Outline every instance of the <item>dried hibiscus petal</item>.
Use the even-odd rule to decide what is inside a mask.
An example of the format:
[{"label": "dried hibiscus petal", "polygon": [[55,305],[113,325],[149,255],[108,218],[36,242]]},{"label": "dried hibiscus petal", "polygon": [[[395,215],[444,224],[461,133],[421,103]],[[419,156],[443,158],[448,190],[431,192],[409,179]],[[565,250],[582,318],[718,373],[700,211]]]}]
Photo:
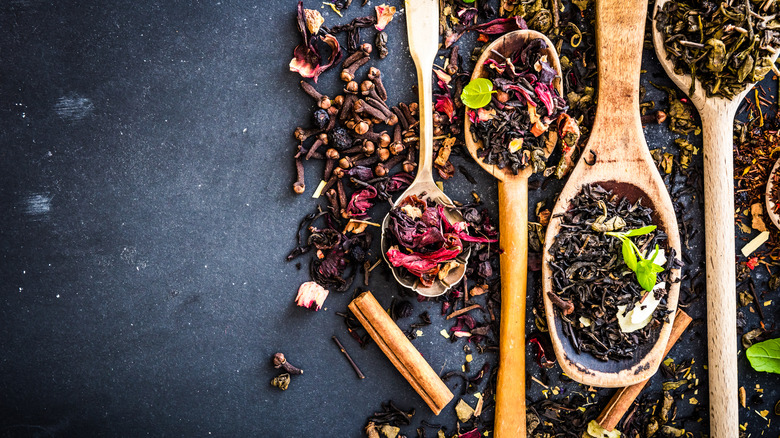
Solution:
[{"label": "dried hibiscus petal", "polygon": [[[326,32],[321,32],[319,36],[310,33],[307,25],[306,14],[303,8],[302,2],[299,2],[297,20],[298,28],[303,40],[294,50],[294,55],[289,65],[290,70],[299,73],[302,77],[309,78],[313,78],[316,83],[320,74],[331,67],[340,60],[342,53],[337,39],[332,35]],[[331,51],[326,63],[321,64],[323,58],[318,51],[316,43],[318,39],[330,47]]]}]

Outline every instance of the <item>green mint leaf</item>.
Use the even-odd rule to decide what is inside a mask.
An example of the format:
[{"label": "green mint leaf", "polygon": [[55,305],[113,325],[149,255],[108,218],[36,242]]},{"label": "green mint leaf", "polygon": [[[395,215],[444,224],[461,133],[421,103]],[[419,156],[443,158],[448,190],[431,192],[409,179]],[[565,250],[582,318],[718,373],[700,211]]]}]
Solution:
[{"label": "green mint leaf", "polygon": [[654,263],[650,265],[650,267],[653,272],[659,273],[664,271],[665,270],[664,267],[661,266]]},{"label": "green mint leaf", "polygon": [[776,338],[761,342],[753,345],[746,350],[747,357],[751,365],[756,371],[770,372],[780,374],[780,338]]},{"label": "green mint leaf", "polygon": [[630,230],[624,234],[628,237],[634,237],[648,234],[653,231],[657,228],[655,225],[650,225],[641,228]]},{"label": "green mint leaf", "polygon": [[482,108],[490,102],[493,91],[493,84],[489,79],[483,78],[478,78],[469,82],[464,88],[461,94],[461,101],[468,107],[474,109]]},{"label": "green mint leaf", "polygon": [[624,239],[622,246],[622,251],[623,259],[628,268],[636,272],[637,268],[637,258],[634,252],[630,242],[628,239]]},{"label": "green mint leaf", "polygon": [[643,289],[647,291],[652,291],[656,283],[656,273],[642,266],[642,261],[640,261],[639,266],[636,272],[638,282]]}]

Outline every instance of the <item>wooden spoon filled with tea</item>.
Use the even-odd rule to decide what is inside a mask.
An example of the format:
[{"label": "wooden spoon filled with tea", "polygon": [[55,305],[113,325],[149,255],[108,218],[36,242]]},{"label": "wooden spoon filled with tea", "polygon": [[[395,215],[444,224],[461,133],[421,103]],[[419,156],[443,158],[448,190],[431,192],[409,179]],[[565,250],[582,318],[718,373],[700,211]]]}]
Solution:
[{"label": "wooden spoon filled with tea", "polygon": [[[499,38],[485,48],[474,69],[469,87],[480,86],[484,102],[476,104],[463,100],[470,108],[466,110],[465,128],[465,142],[470,153],[483,168],[499,180],[498,185],[501,294],[501,305],[499,361],[494,430],[496,438],[526,437],[525,380],[525,344],[528,226],[528,179],[536,165],[529,144],[538,144],[542,138],[541,134],[552,126],[557,114],[563,111],[560,61],[553,45],[542,33],[530,30],[517,30]],[[518,76],[522,69],[532,76],[536,86]],[[527,116],[535,118],[535,127],[526,130]],[[490,96],[500,93],[502,86],[505,90],[498,98]],[[538,98],[539,94],[545,96],[545,105]],[[539,70],[529,73],[535,64]],[[519,105],[516,110],[510,110],[511,105]],[[536,113],[536,106],[546,108]],[[492,99],[496,99],[490,107],[486,106]],[[489,76],[499,76],[490,81]]]},{"label": "wooden spoon filled with tea", "polygon": [[[752,2],[725,2],[707,11],[687,11],[688,6],[670,2],[671,10],[664,10],[667,0],[656,0],[652,33],[656,54],[664,69],[675,84],[686,93],[697,109],[702,122],[706,275],[708,362],[711,437],[719,438],[739,436],[738,399],[736,298],[734,292],[736,285],[733,158],[733,123],[738,106],[757,80],[769,71],[777,58],[778,48],[764,48],[773,38],[766,42],[763,33],[777,11],[773,1],[751,12]],[[695,89],[690,72],[690,63],[697,67]],[[676,69],[675,63],[678,59],[689,65],[687,69]],[[679,26],[681,16],[685,23],[698,22],[695,26]],[[688,40],[684,32],[692,32],[697,38]],[[673,57],[667,52],[666,43],[676,53]],[[663,30],[668,27],[674,35],[665,36]],[[708,75],[702,68],[717,73]],[[728,79],[736,71],[736,79]]]},{"label": "wooden spoon filled with tea", "polygon": [[[591,134],[578,162],[557,200],[546,232],[542,269],[543,295],[547,322],[555,353],[564,373],[578,382],[599,387],[624,387],[643,381],[656,373],[671,331],[679,293],[679,270],[674,260],[680,256],[680,242],[677,222],[670,197],[649,152],[642,130],[639,103],[639,83],[647,3],[642,0],[601,0],[596,2],[596,38],[598,62],[598,103]],[[662,256],[657,248],[659,242],[667,257]]]}]

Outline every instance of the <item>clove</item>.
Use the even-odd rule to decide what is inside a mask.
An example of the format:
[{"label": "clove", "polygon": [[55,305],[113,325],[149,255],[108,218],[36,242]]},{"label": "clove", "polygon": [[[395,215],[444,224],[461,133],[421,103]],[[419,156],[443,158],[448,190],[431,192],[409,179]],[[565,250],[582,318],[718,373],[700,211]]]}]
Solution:
[{"label": "clove", "polygon": [[300,375],[304,371],[294,366],[287,361],[283,353],[276,353],[273,357],[274,368],[280,368],[284,369],[287,373],[295,375]]},{"label": "clove", "polygon": [[297,180],[293,185],[293,189],[295,193],[300,194],[304,193],[305,189],[304,174],[304,170],[303,163],[300,157],[296,157],[295,161],[297,176]]},{"label": "clove", "polygon": [[381,100],[386,101],[387,99],[387,94],[386,89],[382,83],[381,72],[378,68],[372,66],[369,70],[368,77],[374,84],[374,88]]},{"label": "clove", "polygon": [[369,60],[369,55],[362,53],[362,56],[356,60],[347,67],[343,69],[340,76],[342,80],[346,82],[350,82],[354,80],[357,69],[366,64]]},{"label": "clove", "polygon": [[317,101],[320,108],[326,110],[330,108],[332,103],[328,96],[322,94],[317,91],[314,86],[303,80],[300,83],[301,87],[306,93]]}]

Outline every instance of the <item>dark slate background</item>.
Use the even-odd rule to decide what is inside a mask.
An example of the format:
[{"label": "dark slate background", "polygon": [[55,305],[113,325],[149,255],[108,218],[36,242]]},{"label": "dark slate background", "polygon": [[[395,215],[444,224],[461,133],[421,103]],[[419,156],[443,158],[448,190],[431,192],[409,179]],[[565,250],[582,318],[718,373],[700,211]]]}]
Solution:
[{"label": "dark slate background", "polygon": [[[416,425],[422,420],[453,426],[454,414],[450,408],[436,418],[375,346],[360,350],[334,312],[345,309],[350,294],[332,294],[317,314],[293,306],[297,286],[308,279],[307,271],[285,262],[298,220],[315,206],[310,196],[321,172],[315,165],[307,168],[307,195],[295,196],[290,189],[294,178],[292,128],[308,125],[312,101],[298,89],[299,76],[288,71],[287,64],[298,39],[294,19],[295,1],[75,1],[7,0],[0,6],[0,280],[0,436],[360,436],[366,417],[389,398],[405,408],[417,408]],[[404,16],[400,13],[389,27],[391,55],[371,62],[383,70],[392,101],[413,101],[414,68],[407,51]],[[435,320],[414,343],[437,371],[459,370],[464,361],[463,340],[453,345],[438,334],[445,325],[435,304],[419,303],[416,310],[428,310]],[[466,201],[476,189],[495,213],[496,183],[472,166],[478,185],[472,186],[460,175],[444,183],[452,198]],[[277,372],[270,366],[270,356],[279,350],[304,371],[284,393],[268,385]],[[686,335],[678,358],[695,357],[699,377],[706,382],[704,325],[700,324]],[[743,357],[740,364],[745,386],[763,385],[768,410],[778,397],[779,379],[750,372]],[[380,270],[370,287],[385,306],[399,290]],[[359,381],[329,337],[337,334],[368,377]],[[357,0],[343,20],[327,9],[320,9],[331,26],[374,11]],[[649,144],[669,145],[671,136],[660,126],[647,129]],[[531,193],[532,203],[553,197],[559,181]],[[319,81],[324,90],[340,87],[333,71]],[[766,427],[756,415],[745,411],[754,432]],[[652,80],[671,84],[651,63]],[[696,237],[691,253],[698,264],[701,236]],[[529,381],[529,398],[540,399],[539,387]],[[477,355],[472,370],[493,357]],[[529,354],[528,374],[540,373]],[[690,313],[703,318],[702,300]],[[700,211],[693,201],[689,213],[700,219]],[[664,96],[655,89],[647,90],[657,100]],[[450,385],[458,396],[463,390],[454,382]],[[697,397],[706,402],[704,383]],[[469,393],[463,397],[474,406],[476,399]]]}]

